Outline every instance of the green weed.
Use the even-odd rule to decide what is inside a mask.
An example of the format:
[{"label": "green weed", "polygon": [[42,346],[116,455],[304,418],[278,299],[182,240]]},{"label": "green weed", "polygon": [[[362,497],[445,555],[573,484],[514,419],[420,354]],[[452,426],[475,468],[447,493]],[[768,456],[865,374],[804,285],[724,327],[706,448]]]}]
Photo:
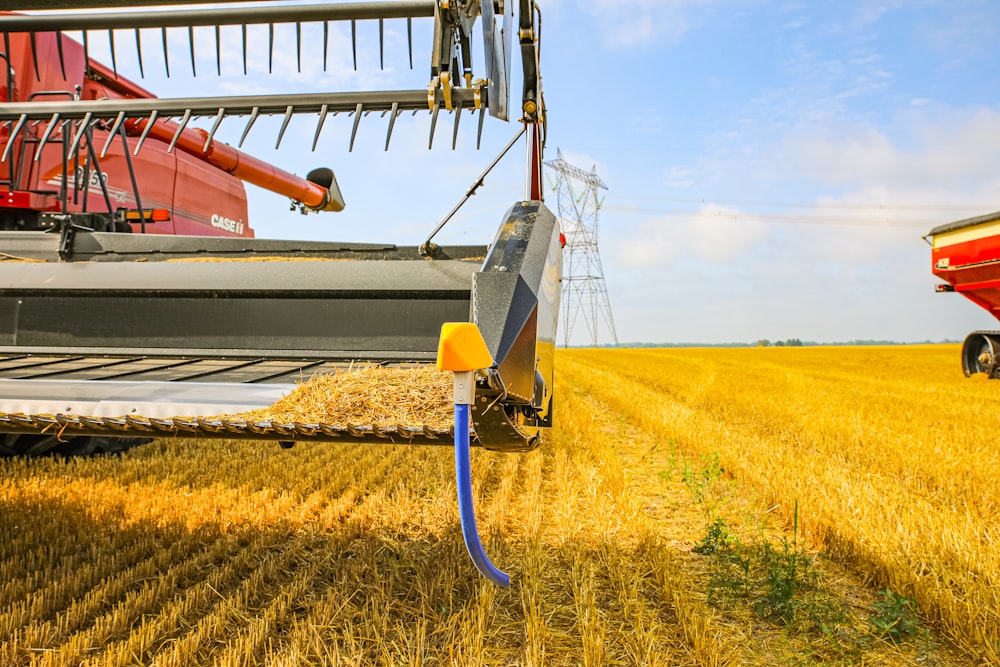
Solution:
[{"label": "green weed", "polygon": [[732,550],[734,546],[738,546],[738,538],[730,532],[725,522],[721,517],[718,517],[708,526],[706,534],[696,545],[692,550],[696,553],[703,555],[712,555],[717,553],[722,550]]},{"label": "green weed", "polygon": [[915,600],[895,593],[889,589],[879,592],[879,597],[874,604],[874,612],[870,619],[877,636],[887,638],[896,643],[907,637],[914,636],[920,634],[926,634],[926,630],[921,627]]},{"label": "green weed", "polygon": [[714,482],[722,478],[724,471],[721,465],[719,453],[716,451],[709,454],[704,454],[699,457],[701,466],[692,468],[689,461],[686,457],[683,462],[682,478],[684,483],[689,489],[698,503],[705,503],[708,492]]},{"label": "green weed", "polygon": [[799,549],[797,543],[798,524],[796,516],[792,539],[783,538],[778,544],[763,537],[744,544],[729,529],[721,518],[717,518],[708,525],[705,536],[695,545],[694,552],[712,557],[712,569],[709,584],[709,601],[720,606],[738,604],[747,605],[758,618],[784,625],[796,624],[819,629],[822,625],[834,625],[839,613],[828,594],[823,591],[820,572],[816,571],[809,556]]}]

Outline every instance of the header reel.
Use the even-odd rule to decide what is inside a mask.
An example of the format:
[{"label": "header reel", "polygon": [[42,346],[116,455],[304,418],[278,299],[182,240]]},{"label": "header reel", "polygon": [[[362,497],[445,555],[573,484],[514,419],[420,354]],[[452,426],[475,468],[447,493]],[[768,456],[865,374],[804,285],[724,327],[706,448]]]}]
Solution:
[{"label": "header reel", "polygon": [[[293,24],[297,69],[302,70],[304,24],[321,24],[323,72],[329,67],[330,23],[350,24],[352,63],[357,70],[358,21],[378,21],[380,69],[385,67],[385,21],[405,20],[410,69],[413,65],[413,19],[433,19],[429,83],[426,89],[104,100],[0,101],[0,120],[10,131],[9,143],[28,122],[58,124],[85,120],[88,125],[178,120],[178,135],[192,118],[214,118],[206,143],[211,141],[223,120],[235,116],[247,118],[238,146],[242,145],[260,115],[280,115],[283,121],[275,143],[279,147],[292,115],[316,115],[313,151],[329,115],[347,114],[353,118],[349,147],[352,151],[361,118],[374,113],[388,117],[385,145],[388,149],[396,119],[401,113],[427,111],[432,117],[428,146],[432,147],[438,115],[442,109],[454,114],[452,146],[456,145],[461,112],[479,113],[477,143],[479,147],[485,113],[502,120],[508,120],[511,41],[514,8],[512,0],[400,0],[392,2],[360,2],[303,6],[273,5],[254,7],[180,7],[151,11],[127,10],[87,14],[58,12],[0,17],[0,47],[9,54],[12,33],[28,33],[33,54],[37,52],[42,35],[54,33],[59,50],[59,69],[66,78],[66,66],[59,37],[65,32],[80,32],[85,55],[89,58],[94,32],[106,33],[111,55],[110,77],[118,78],[121,32],[130,31],[138,58],[138,76],[145,78],[144,49],[156,48],[150,41],[159,41],[166,75],[183,58],[189,60],[192,75],[198,76],[195,27],[214,27],[215,71],[222,75],[222,26],[239,27],[243,72],[248,72],[248,26],[267,26],[268,71],[273,72],[277,24]],[[63,0],[14,0],[12,9],[76,9],[106,5],[92,1],[70,2]],[[536,103],[526,106],[526,116],[533,120],[538,98],[535,55],[525,62],[525,99]],[[478,77],[473,64],[473,33],[477,22],[481,29],[485,65]],[[172,53],[169,30],[186,29],[188,54]],[[534,26],[534,2],[521,0],[522,50],[524,46],[525,21]],[[16,77],[40,76],[37,57],[34,72],[13,73]],[[158,40],[150,38],[149,31],[158,32]]]}]

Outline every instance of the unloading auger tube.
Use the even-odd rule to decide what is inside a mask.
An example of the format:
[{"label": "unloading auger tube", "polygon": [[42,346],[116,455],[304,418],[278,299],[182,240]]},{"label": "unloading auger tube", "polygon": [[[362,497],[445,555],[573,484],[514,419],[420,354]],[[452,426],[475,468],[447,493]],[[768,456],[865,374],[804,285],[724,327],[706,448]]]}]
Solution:
[{"label": "unloading auger tube", "polygon": [[301,206],[303,211],[343,211],[345,203],[333,171],[328,168],[313,169],[305,178],[300,177],[215,140],[209,132],[195,128],[187,128],[171,121],[155,121],[151,123],[146,119],[126,122],[124,126],[128,135],[143,138],[153,137],[208,163],[244,181],[265,189],[288,197]]},{"label": "unloading auger tube", "polygon": [[[525,451],[538,447],[542,430],[552,425],[553,366],[561,265],[559,223],[540,199],[545,118],[538,66],[538,8],[529,0],[495,3],[455,0],[408,0],[304,6],[213,8],[0,17],[0,35],[29,34],[29,48],[62,43],[61,31],[82,31],[85,56],[89,31],[134,32],[141,66],[140,30],[161,29],[165,64],[169,68],[166,28],[187,27],[194,71],[194,26],[234,25],[320,22],[325,39],[329,22],[376,21],[390,21],[423,19],[434,21],[430,84],[417,90],[164,99],[138,96],[112,100],[57,100],[0,102],[0,127],[12,138],[29,128],[44,128],[38,142],[101,130],[110,138],[163,142],[252,182],[248,172],[268,170],[214,140],[215,131],[226,118],[244,116],[243,139],[261,114],[282,116],[279,143],[292,115],[315,114],[314,149],[327,119],[342,113],[352,118],[350,149],[361,119],[373,112],[387,118],[386,149],[398,114],[409,111],[431,114],[430,146],[440,113],[454,117],[453,146],[463,110],[477,114],[480,134],[486,115],[507,120],[512,36],[517,34],[524,85],[520,112],[527,148],[526,196],[505,214],[490,246],[415,246],[113,233],[67,224],[59,234],[36,231],[0,231],[0,253],[15,260],[0,264],[0,451],[44,454],[81,442],[76,451],[114,448],[114,443],[159,437],[272,440],[287,445],[307,441],[454,445],[462,530],[474,564],[492,581],[505,586],[510,580],[491,564],[478,537],[473,510],[469,445],[500,451]],[[368,424],[355,420],[280,421],[217,416],[265,408],[292,390],[297,380],[362,363],[399,366],[438,364],[457,375],[454,426]],[[475,360],[447,363],[445,324],[475,331]],[[481,24],[486,64],[481,77],[473,76],[471,38],[475,26]],[[87,2],[24,0],[15,9],[83,7]],[[198,115],[214,119],[210,131],[186,127]],[[334,200],[298,197],[308,207],[332,207]],[[314,173],[309,181],[329,189],[328,173]],[[112,67],[101,76],[118,77],[112,39]],[[64,67],[62,52],[47,73]]]}]

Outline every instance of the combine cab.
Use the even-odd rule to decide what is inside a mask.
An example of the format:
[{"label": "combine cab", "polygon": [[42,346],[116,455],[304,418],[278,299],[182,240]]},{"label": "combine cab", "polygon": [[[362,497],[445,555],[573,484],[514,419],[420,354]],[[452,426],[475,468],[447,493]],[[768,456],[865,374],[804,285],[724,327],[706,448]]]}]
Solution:
[{"label": "combine cab", "polygon": [[[924,237],[932,244],[932,269],[934,274],[946,282],[937,286],[937,292],[958,292],[1000,319],[1000,211],[990,214],[962,220],[937,227]],[[984,372],[991,380],[1000,377],[1000,331],[977,331],[968,335],[964,342],[961,354],[962,366],[966,376]]]},{"label": "combine cab", "polygon": [[[300,6],[184,8],[81,14],[0,14],[0,73],[7,72],[0,100],[0,306],[0,445],[8,454],[116,449],[152,437],[271,439],[287,446],[298,441],[455,444],[463,527],[476,566],[498,584],[507,580],[488,563],[475,535],[468,464],[469,442],[494,450],[523,451],[536,447],[552,418],[553,357],[559,293],[561,251],[557,221],[540,200],[544,109],[539,85],[536,10],[531,0],[501,2],[411,0]],[[487,116],[508,119],[509,55],[516,26],[524,80],[521,127],[508,149],[523,137],[527,144],[527,197],[497,215],[498,231],[489,247],[441,247],[432,242],[441,224],[419,245],[254,240],[242,185],[246,181],[289,197],[301,211],[336,212],[345,206],[331,169],[316,169],[304,179],[268,165],[214,138],[222,121],[241,117],[244,139],[262,114],[283,117],[278,144],[292,115],[309,114],[316,122],[313,150],[329,115],[353,115],[351,146],[360,121],[371,112],[387,118],[387,146],[398,114],[423,112],[431,117],[431,141],[439,117],[453,116],[456,135],[462,110],[477,115],[480,134]],[[165,64],[179,66],[183,59],[168,53],[167,29],[187,29],[193,70],[196,27],[242,26],[245,55],[248,25],[294,24],[298,51],[303,23],[322,23],[324,41],[333,22],[378,21],[394,21],[433,21],[429,86],[415,90],[160,99],[89,56],[87,35],[97,31],[113,36],[134,33],[140,68],[151,35],[161,37]],[[455,374],[455,426],[365,423],[363,419],[287,421],[240,416],[288,396],[299,380],[362,363],[416,369],[433,363]],[[485,67],[474,77],[472,30],[481,31]],[[83,2],[23,0],[21,9],[79,7]],[[189,126],[196,117],[212,118],[210,131]],[[83,34],[82,44],[70,39],[66,32]]]}]

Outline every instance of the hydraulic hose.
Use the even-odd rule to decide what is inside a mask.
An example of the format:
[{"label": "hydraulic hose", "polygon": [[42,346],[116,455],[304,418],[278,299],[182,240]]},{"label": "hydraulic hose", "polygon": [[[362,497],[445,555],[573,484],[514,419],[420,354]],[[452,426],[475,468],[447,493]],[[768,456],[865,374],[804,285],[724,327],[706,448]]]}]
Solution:
[{"label": "hydraulic hose", "polygon": [[455,403],[455,458],[456,480],[461,525],[465,544],[471,559],[478,570],[488,579],[495,584],[505,587],[510,586],[510,577],[495,567],[485,552],[477,528],[474,509],[471,476],[470,447],[470,405]]}]

